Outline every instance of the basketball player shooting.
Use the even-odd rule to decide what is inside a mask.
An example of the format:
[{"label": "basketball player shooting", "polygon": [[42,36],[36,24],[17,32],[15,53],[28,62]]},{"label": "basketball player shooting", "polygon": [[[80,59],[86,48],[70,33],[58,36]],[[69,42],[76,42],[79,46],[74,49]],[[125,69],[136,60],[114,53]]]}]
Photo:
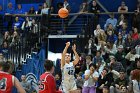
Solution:
[{"label": "basketball player shooting", "polygon": [[71,58],[71,56],[68,52],[67,54],[67,51],[70,45],[70,42],[67,42],[62,54],[61,62],[62,76],[62,84],[63,92],[66,93],[77,93],[77,88],[74,75],[75,71],[75,68],[74,68],[76,64],[77,64],[79,60],[79,56],[77,52],[76,51],[76,47],[75,43],[72,47],[72,51],[73,50],[75,56],[75,60],[72,62],[70,62]]}]

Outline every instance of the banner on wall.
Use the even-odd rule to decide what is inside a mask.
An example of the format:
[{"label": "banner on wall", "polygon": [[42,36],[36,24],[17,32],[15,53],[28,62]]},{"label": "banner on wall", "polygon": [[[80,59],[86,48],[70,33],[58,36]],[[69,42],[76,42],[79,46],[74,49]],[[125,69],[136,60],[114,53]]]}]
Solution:
[{"label": "banner on wall", "polygon": [[43,3],[47,0],[16,0],[16,4],[25,4],[38,3]]},{"label": "banner on wall", "polygon": [[32,73],[28,73],[26,76],[26,81],[31,85],[31,89],[30,92],[33,92],[38,93],[39,92],[38,81],[36,75]]}]

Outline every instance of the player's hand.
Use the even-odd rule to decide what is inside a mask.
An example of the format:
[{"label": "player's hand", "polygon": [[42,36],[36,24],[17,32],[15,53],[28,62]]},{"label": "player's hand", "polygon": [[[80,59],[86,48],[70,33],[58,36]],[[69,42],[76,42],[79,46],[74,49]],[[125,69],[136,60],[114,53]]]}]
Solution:
[{"label": "player's hand", "polygon": [[76,46],[75,43],[72,47],[72,50],[75,51],[76,50]]},{"label": "player's hand", "polygon": [[93,75],[93,71],[90,71],[90,75]]},{"label": "player's hand", "polygon": [[121,88],[118,86],[120,85],[115,84],[117,85],[115,85],[117,89]]},{"label": "player's hand", "polygon": [[70,42],[67,42],[66,45],[68,48],[70,46]]}]

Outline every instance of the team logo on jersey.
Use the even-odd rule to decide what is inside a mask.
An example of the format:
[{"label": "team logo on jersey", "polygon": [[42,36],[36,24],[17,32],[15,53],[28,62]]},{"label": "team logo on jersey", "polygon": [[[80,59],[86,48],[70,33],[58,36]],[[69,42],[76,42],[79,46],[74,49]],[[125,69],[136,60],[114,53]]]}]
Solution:
[{"label": "team logo on jersey", "polygon": [[26,81],[29,82],[32,87],[32,90],[37,92],[38,93],[39,90],[38,85],[38,81],[36,76],[32,73],[28,73],[26,76]]},{"label": "team logo on jersey", "polygon": [[7,79],[6,78],[2,78],[0,81],[0,90],[4,90],[2,91],[6,90],[6,83]]}]

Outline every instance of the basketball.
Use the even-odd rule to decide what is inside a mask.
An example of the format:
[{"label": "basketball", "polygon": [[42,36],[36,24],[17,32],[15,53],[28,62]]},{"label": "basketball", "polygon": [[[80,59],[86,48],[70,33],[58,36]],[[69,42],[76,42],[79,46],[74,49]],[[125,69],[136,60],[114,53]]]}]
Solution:
[{"label": "basketball", "polygon": [[66,18],[68,16],[69,12],[66,8],[61,8],[60,10],[59,8],[58,14],[60,18]]}]

